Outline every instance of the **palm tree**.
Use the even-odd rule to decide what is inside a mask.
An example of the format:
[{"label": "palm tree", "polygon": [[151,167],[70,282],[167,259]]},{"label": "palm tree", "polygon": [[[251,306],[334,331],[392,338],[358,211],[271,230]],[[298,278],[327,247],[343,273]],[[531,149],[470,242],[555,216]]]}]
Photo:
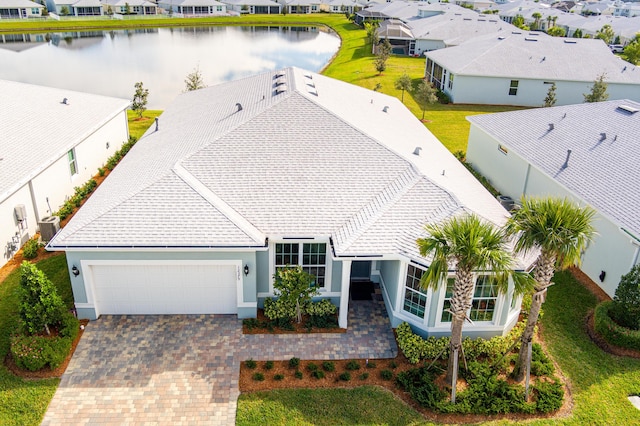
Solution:
[{"label": "palm tree", "polygon": [[533,273],[535,283],[534,292],[526,326],[521,338],[521,348],[514,372],[516,380],[521,381],[524,377],[524,369],[527,359],[527,347],[533,336],[541,307],[545,297],[547,288],[551,285],[556,268],[564,268],[579,263],[582,252],[596,233],[591,223],[595,212],[591,207],[581,207],[567,199],[549,198],[522,198],[522,208],[516,211],[506,224],[506,233],[516,237],[515,250],[524,253],[540,249]]},{"label": "palm tree", "polygon": [[474,288],[474,271],[487,270],[491,272],[500,292],[507,291],[509,276],[513,274],[512,268],[514,263],[513,257],[506,247],[506,237],[503,231],[482,220],[477,216],[472,214],[452,218],[438,224],[429,224],[424,227],[430,236],[416,240],[422,256],[432,255],[433,259],[421,279],[421,287],[426,288],[436,288],[446,280],[450,265],[456,269],[453,293],[450,304],[450,311],[452,315],[451,328],[450,352],[445,381],[453,387],[454,351],[460,349],[462,342],[462,328],[472,303]]}]

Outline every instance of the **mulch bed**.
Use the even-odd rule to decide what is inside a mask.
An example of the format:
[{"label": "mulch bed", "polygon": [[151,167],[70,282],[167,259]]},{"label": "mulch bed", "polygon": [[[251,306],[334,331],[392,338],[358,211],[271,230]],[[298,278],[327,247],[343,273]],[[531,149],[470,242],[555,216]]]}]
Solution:
[{"label": "mulch bed", "polygon": [[[346,330],[339,327],[325,328],[312,327],[310,330],[306,328],[305,323],[308,317],[304,314],[302,323],[292,322],[293,330],[288,330],[276,327],[271,330],[269,328],[257,327],[249,328],[243,321],[243,334],[290,334],[313,333],[345,333]],[[263,309],[258,309],[256,320],[259,322],[266,323],[270,321],[264,314]]]},{"label": "mulch bed", "polygon": [[9,352],[5,358],[5,366],[16,376],[27,379],[37,379],[60,378],[65,371],[72,357],[84,331],[84,327],[88,324],[89,320],[83,319],[85,320],[80,320],[81,328],[76,338],[73,342],[70,352],[62,364],[57,368],[53,370],[45,368],[41,370],[35,371],[21,370],[15,363],[10,352]]}]

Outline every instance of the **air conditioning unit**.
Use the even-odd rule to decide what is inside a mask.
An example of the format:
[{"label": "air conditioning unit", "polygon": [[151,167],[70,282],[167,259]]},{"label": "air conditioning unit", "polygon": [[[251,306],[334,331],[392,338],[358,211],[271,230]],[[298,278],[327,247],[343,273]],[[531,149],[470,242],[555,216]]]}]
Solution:
[{"label": "air conditioning unit", "polygon": [[57,216],[49,216],[43,218],[38,223],[41,237],[42,241],[50,241],[59,230],[60,228],[60,218]]}]

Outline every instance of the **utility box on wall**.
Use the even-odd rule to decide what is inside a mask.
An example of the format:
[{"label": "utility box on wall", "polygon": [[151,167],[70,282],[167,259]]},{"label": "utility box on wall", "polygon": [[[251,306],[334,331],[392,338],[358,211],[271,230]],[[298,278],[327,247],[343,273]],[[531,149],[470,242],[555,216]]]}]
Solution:
[{"label": "utility box on wall", "polygon": [[60,218],[57,216],[48,216],[43,218],[42,218],[40,222],[38,223],[40,231],[40,234],[42,241],[50,241],[60,228]]},{"label": "utility box on wall", "polygon": [[27,212],[26,208],[24,204],[19,204],[14,207],[14,211],[15,217],[18,223],[21,223],[27,219]]}]

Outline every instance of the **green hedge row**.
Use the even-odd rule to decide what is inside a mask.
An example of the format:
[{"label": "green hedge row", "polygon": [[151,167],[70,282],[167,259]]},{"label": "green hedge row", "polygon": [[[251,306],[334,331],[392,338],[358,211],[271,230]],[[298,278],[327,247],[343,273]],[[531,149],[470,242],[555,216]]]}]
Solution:
[{"label": "green hedge row", "polygon": [[637,350],[640,350],[640,330],[633,330],[620,326],[611,319],[609,312],[612,307],[612,301],[605,301],[596,306],[594,317],[595,330],[609,343],[616,346]]},{"label": "green hedge row", "polygon": [[[408,323],[403,322],[396,329],[397,338],[399,347],[410,363],[415,364],[423,360],[434,359],[439,355],[443,358],[448,358],[449,353],[449,337],[436,338],[432,337],[425,339],[414,333]],[[505,354],[510,348],[519,349],[518,339],[522,333],[525,326],[525,322],[520,322],[505,336],[497,336],[488,340],[480,338],[475,339],[465,338],[463,341],[463,349],[467,359],[475,359],[483,357],[494,359]]]}]

